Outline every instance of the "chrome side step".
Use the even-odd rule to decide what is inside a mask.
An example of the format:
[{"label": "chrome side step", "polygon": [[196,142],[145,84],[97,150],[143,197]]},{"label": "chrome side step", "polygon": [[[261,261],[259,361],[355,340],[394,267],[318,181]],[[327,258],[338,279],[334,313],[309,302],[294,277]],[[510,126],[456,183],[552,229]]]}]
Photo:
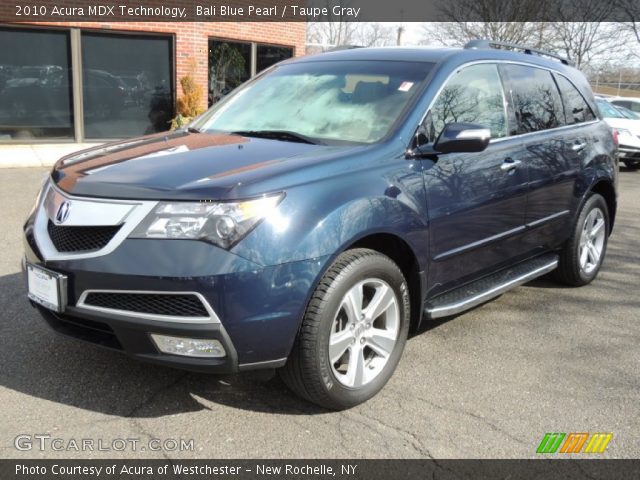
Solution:
[{"label": "chrome side step", "polygon": [[448,292],[440,295],[428,301],[425,306],[424,311],[428,318],[439,318],[454,315],[472,308],[498,296],[515,287],[523,284],[554,270],[558,264],[558,254],[546,254],[545,255],[529,260]]}]

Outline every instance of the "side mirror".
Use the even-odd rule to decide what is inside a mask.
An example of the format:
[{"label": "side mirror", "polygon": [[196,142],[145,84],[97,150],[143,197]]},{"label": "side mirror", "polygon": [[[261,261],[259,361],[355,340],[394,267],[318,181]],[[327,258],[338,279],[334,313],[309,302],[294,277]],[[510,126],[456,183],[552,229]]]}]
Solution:
[{"label": "side mirror", "polygon": [[481,125],[469,123],[451,123],[446,125],[432,148],[439,153],[450,153],[481,152],[487,148],[491,137],[490,129]]}]

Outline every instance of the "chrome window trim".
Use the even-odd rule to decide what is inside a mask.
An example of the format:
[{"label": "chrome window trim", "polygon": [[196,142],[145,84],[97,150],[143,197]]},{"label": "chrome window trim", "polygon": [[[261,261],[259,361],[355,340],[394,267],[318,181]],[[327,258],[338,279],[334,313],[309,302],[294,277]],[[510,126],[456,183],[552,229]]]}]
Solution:
[{"label": "chrome window trim", "polygon": [[[511,64],[525,66],[545,70],[563,77],[575,87],[575,84],[565,75],[556,69],[520,61],[497,59],[476,60],[461,64],[454,69],[447,77],[435,94],[417,125],[416,132],[423,123],[427,115],[430,111],[444,89],[451,79],[463,69],[474,65],[483,64]],[[557,127],[550,129],[541,130],[534,132],[530,132],[512,135],[508,135],[504,137],[492,138],[490,141],[491,144],[503,141],[522,138],[527,136],[552,132],[564,129],[594,124],[602,121],[596,114],[596,119],[591,121]],[[503,92],[503,101],[505,113],[508,111],[505,88],[501,78],[501,88]],[[415,138],[415,131],[414,134],[411,141]]]},{"label": "chrome window trim", "polygon": [[[96,311],[101,313],[116,314],[131,318],[144,319],[162,322],[168,322],[202,324],[222,324],[218,316],[204,296],[198,292],[190,291],[163,291],[141,290],[123,290],[101,289],[88,289],[83,292],[76,303],[76,308],[84,310]],[[174,295],[194,295],[199,299],[209,314],[209,317],[185,316],[177,316],[135,312],[127,310],[115,309],[85,304],[87,296],[91,293],[139,294]]]},{"label": "chrome window trim", "polygon": [[[99,257],[112,253],[130,234],[135,228],[155,207],[159,203],[155,201],[122,200],[114,199],[86,197],[71,195],[59,189],[50,178],[48,184],[43,189],[40,200],[40,204],[36,206],[36,212],[34,220],[34,237],[37,245],[45,261],[82,259]],[[112,220],[106,224],[122,225],[114,237],[100,250],[80,253],[66,252],[58,252],[48,234],[47,226],[48,220],[55,221],[51,216],[55,216],[57,205],[55,201],[62,199],[72,202],[72,209],[75,202],[87,209],[81,216],[85,218],[95,216],[99,218],[101,209],[106,205],[115,205],[130,206],[129,210],[123,213],[117,224]],[[75,222],[66,226],[94,226],[98,223],[91,222],[82,224]]]}]

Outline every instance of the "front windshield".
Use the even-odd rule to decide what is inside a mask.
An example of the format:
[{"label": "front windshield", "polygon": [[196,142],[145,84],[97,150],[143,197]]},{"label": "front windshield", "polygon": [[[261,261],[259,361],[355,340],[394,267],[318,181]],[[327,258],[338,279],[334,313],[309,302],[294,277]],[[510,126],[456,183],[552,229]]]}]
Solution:
[{"label": "front windshield", "polygon": [[430,63],[385,61],[319,61],[281,65],[254,81],[249,82],[232,93],[203,116],[194,126],[202,131],[231,132],[250,132],[273,131],[293,133],[321,143],[336,141],[372,143],[380,140],[390,131],[408,103],[417,93],[421,83],[434,65]]},{"label": "front windshield", "polygon": [[597,100],[597,104],[602,114],[606,118],[625,118],[615,107],[608,102],[603,100]]}]

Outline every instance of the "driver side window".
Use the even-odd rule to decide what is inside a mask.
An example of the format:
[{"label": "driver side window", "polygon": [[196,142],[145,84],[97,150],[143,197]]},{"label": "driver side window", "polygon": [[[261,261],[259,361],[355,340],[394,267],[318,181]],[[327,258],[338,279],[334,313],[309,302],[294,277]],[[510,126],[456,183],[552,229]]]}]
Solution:
[{"label": "driver side window", "polygon": [[478,124],[490,129],[492,139],[507,136],[507,125],[503,90],[497,66],[493,64],[479,64],[464,68],[455,74],[449,81],[441,92],[425,119],[424,128],[427,142],[432,143],[436,140],[446,125],[450,123],[465,122]]}]

